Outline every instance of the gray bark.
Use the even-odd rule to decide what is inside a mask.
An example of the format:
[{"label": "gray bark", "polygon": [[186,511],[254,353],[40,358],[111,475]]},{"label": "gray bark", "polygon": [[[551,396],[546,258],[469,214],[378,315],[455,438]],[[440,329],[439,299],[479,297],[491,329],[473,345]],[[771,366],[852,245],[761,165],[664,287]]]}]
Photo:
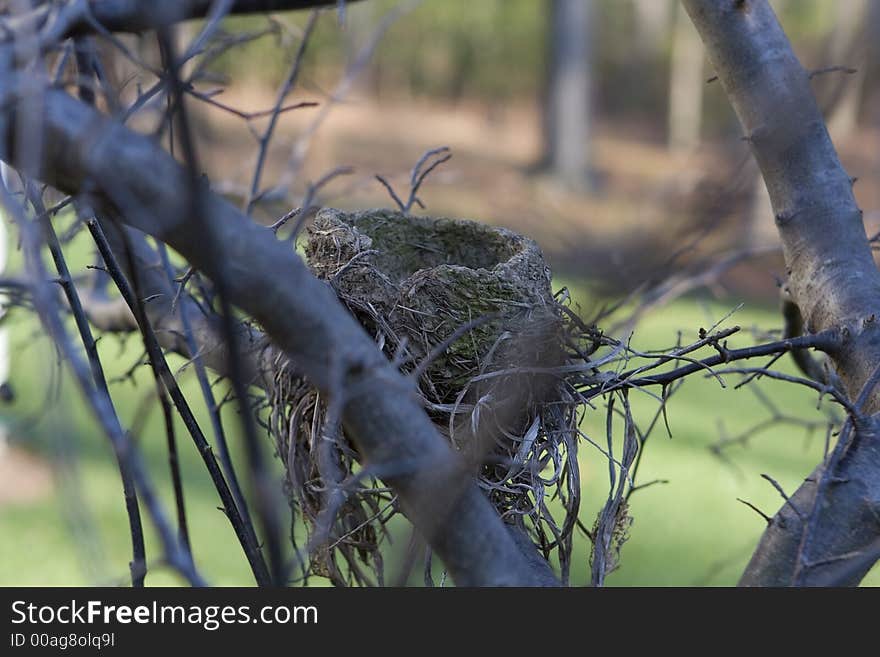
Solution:
[{"label": "gray bark", "polygon": [[[811,90],[809,75],[799,63],[767,0],[682,0],[704,42],[710,59],[738,116],[767,185],[790,274],[788,284],[793,299],[800,308],[807,331],[840,330],[846,338],[842,347],[830,356],[849,398],[857,400],[865,387],[863,411],[868,414],[880,411],[880,394],[871,378],[880,363],[880,334],[876,319],[880,310],[880,274],[875,266],[849,176],[841,165]],[[742,585],[857,584],[874,562],[870,556],[880,533],[880,445],[874,419],[862,421],[852,439],[835,452],[841,456],[828,464],[833,483],[817,485],[828,472],[820,465],[773,518],[743,576]]]},{"label": "gray bark", "polygon": [[[214,0],[151,0],[147,2],[140,0],[89,0],[88,5],[88,14],[108,31],[137,33],[153,29],[158,22],[171,23],[205,16],[214,4]],[[50,40],[55,41],[68,37],[94,33],[94,29],[81,3],[72,3],[60,10],[56,7],[45,5],[25,14],[9,19],[6,24],[11,28],[10,36],[0,35],[0,41],[6,40],[17,33],[31,32],[45,26],[51,21]],[[229,14],[244,14],[303,9],[337,4],[332,0],[233,0]],[[345,0],[354,3],[360,0]]]}]

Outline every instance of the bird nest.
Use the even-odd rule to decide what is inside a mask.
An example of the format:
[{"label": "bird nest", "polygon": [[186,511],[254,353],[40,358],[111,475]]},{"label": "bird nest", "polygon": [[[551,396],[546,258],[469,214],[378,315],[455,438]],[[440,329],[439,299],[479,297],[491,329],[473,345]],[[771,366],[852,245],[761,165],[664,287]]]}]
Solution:
[{"label": "bird nest", "polygon": [[[598,343],[599,333],[574,319],[552,294],[550,272],[536,243],[511,231],[466,220],[409,216],[385,209],[353,213],[324,208],[309,228],[305,251],[308,265],[318,277],[329,282],[343,303],[402,372],[416,379],[427,411],[442,435],[477,466],[480,485],[506,521],[527,531],[546,558],[556,549],[564,570],[567,566],[579,501],[579,480],[576,456],[578,397],[561,373],[574,354],[592,354]],[[399,510],[390,492],[361,472],[356,455],[331,407],[312,386],[301,380],[288,386],[275,408],[275,434],[288,471],[288,497],[309,528],[309,567],[302,572],[327,576],[339,583],[369,583],[364,564],[382,580],[382,564],[378,548],[385,535],[385,522]]]}]

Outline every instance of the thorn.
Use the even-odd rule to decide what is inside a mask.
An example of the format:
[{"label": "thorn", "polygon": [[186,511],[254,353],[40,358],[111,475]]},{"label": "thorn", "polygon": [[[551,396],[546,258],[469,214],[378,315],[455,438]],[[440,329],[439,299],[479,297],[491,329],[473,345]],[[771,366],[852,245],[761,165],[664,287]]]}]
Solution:
[{"label": "thorn", "polygon": [[761,474],[762,479],[763,478],[771,484],[783,498],[788,506],[792,509],[801,521],[805,519],[803,515],[797,507],[793,503],[780,484],[768,474]]},{"label": "thorn", "polygon": [[736,498],[738,501],[751,509],[761,516],[769,527],[773,522],[773,518],[769,516],[762,511],[753,504],[745,500],[740,498]]}]

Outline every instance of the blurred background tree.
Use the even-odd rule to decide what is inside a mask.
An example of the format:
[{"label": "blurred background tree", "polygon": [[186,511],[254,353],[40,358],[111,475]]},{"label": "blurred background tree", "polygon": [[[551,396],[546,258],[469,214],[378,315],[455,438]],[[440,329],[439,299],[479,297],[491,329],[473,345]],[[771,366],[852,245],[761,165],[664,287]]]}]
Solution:
[{"label": "blurred background tree", "polygon": [[546,70],[543,93],[543,149],[542,162],[556,180],[573,192],[590,190],[589,150],[593,33],[593,2],[589,0],[550,0],[547,39]]}]

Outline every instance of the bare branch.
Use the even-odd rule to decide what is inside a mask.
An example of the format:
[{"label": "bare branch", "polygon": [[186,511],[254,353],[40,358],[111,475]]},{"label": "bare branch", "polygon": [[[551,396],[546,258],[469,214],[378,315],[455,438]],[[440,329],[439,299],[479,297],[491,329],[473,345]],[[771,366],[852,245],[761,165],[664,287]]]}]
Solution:
[{"label": "bare branch", "polygon": [[[0,42],[9,38],[9,34],[42,30],[44,42],[53,43],[70,37],[87,35],[95,32],[95,26],[99,25],[108,32],[124,32],[137,33],[149,31],[159,26],[207,16],[215,4],[214,0],[152,0],[148,3],[137,0],[77,0],[63,4],[60,8],[49,4],[44,4],[27,13],[0,21]],[[229,8],[229,14],[251,14],[332,6],[336,4],[336,0],[234,0]],[[352,3],[359,0],[345,0]]]},{"label": "bare branch", "polygon": [[[880,359],[877,318],[880,313],[880,279],[852,188],[852,179],[841,165],[810,87],[810,74],[799,63],[767,0],[752,0],[724,3],[707,0],[682,0],[705,44],[708,56],[738,116],[769,192],[790,275],[787,285],[809,331],[817,333],[838,328],[844,340],[830,355],[848,399],[856,399],[867,388],[866,413],[880,411],[880,395],[870,382]],[[872,430],[859,432],[860,438],[847,446],[847,458],[834,472],[837,485],[817,487],[825,469],[821,466],[790,498],[797,509],[817,509],[810,562],[828,565],[828,558],[841,554],[869,554],[880,533],[880,527],[863,522],[880,498],[880,461],[877,457],[878,434]],[[785,504],[767,528],[741,582],[746,585],[789,585],[796,580],[804,521]],[[825,582],[825,566],[819,565],[800,575],[797,583],[806,584]],[[871,565],[863,560],[841,584],[856,584]]]},{"label": "bare branch", "polygon": [[[410,462],[408,471],[388,477],[408,514],[459,584],[546,584],[546,577],[536,572],[488,502],[461,469],[461,463],[428,420],[412,388],[376,348],[372,340],[340,304],[331,290],[313,277],[287,243],[278,242],[272,230],[256,225],[227,203],[200,187],[206,215],[211,217],[218,253],[209,255],[203,250],[204,237],[189,218],[187,177],[178,164],[148,139],[134,134],[59,91],[48,91],[43,98],[42,125],[47,137],[38,176],[70,194],[90,190],[95,206],[168,243],[208,276],[218,276],[217,261],[228,269],[229,299],[256,318],[316,386],[333,396],[330,355],[346,363],[343,385],[348,392],[342,420],[367,462]],[[5,86],[2,106],[10,112],[19,104],[9,93],[15,87]]]}]

